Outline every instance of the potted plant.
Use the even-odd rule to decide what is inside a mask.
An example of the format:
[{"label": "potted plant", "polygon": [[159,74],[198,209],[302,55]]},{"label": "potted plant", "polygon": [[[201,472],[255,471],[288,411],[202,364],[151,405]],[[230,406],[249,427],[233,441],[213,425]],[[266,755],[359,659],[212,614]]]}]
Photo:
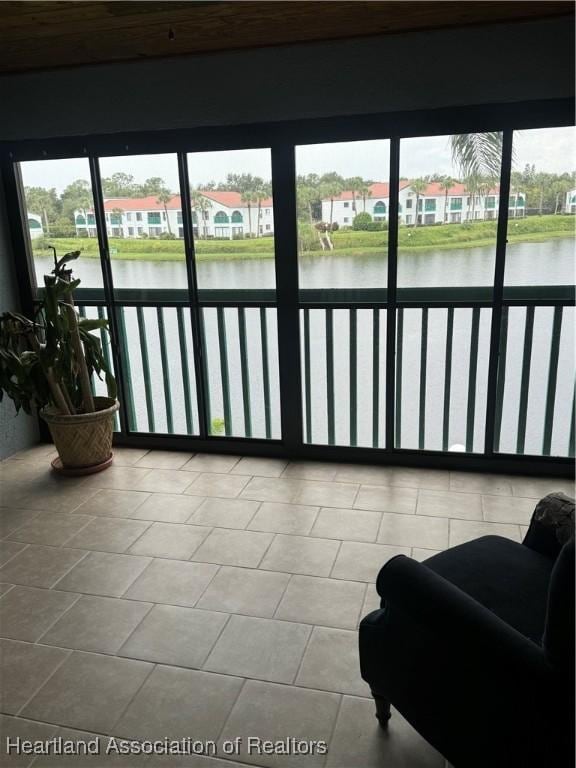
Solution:
[{"label": "potted plant", "polygon": [[[103,469],[111,464],[114,415],[118,408],[115,380],[103,354],[100,339],[92,331],[103,329],[108,332],[108,320],[82,318],[77,314],[72,293],[81,281],[72,279],[72,271],[68,265],[80,255],[80,251],[69,252],[58,260],[53,248],[55,267],[51,274],[44,277],[44,289],[38,309],[33,319],[11,311],[0,316],[0,402],[5,394],[14,401],[17,413],[21,408],[28,413],[37,411],[49,428],[60,458],[52,462],[54,469],[70,474],[86,474]],[[109,397],[93,396],[91,385],[93,373],[100,378],[103,372]]]}]

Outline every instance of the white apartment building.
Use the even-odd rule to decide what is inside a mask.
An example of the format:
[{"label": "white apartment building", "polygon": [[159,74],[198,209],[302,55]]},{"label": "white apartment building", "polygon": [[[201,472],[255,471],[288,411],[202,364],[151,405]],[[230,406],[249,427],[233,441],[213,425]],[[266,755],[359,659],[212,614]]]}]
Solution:
[{"label": "white apartment building", "polygon": [[41,216],[33,213],[28,213],[28,222],[29,234],[31,239],[36,239],[42,237],[44,233],[43,227],[42,220]]},{"label": "white apartment building", "polygon": [[576,189],[572,189],[566,193],[565,204],[565,213],[576,214]]},{"label": "white apartment building", "polygon": [[[274,230],[272,198],[261,200],[260,207],[253,203],[249,208],[237,191],[203,191],[200,202],[193,204],[192,216],[195,237],[226,239],[272,235]],[[178,238],[183,238],[183,228],[181,198],[176,194],[164,205],[153,195],[142,198],[110,198],[104,200],[106,223],[109,237],[135,238],[142,237],[158,237],[164,233],[172,233]],[[96,237],[96,223],[93,210],[77,210],[74,215],[77,235]]]},{"label": "white apartment building", "polygon": [[[496,218],[499,204],[499,188],[495,187],[486,194],[473,196],[469,194],[464,184],[457,183],[446,191],[439,182],[432,182],[417,196],[412,187],[410,181],[400,181],[399,202],[399,220],[401,224],[413,225],[417,214],[419,225],[430,225],[442,223],[459,223],[475,220],[487,220]],[[364,197],[346,190],[332,200],[326,199],[322,200],[322,221],[327,223],[331,220],[338,223],[339,227],[351,227],[356,214],[363,212],[369,213],[374,222],[384,222],[388,220],[389,204],[389,184],[377,182],[369,186],[370,194]],[[510,196],[509,217],[523,217],[525,209],[525,194],[515,193]],[[418,196],[418,211],[416,211],[416,202]]]}]

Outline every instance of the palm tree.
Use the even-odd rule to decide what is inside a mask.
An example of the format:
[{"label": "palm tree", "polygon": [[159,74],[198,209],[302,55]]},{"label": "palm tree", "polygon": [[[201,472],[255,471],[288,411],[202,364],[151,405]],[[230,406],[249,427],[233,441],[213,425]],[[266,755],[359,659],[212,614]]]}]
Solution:
[{"label": "palm tree", "polygon": [[352,206],[353,216],[355,216],[357,212],[356,205],[356,196],[359,192],[364,186],[364,180],[360,177],[356,176],[350,178],[345,181],[345,185],[346,189],[351,191],[352,195]]},{"label": "palm tree", "polygon": [[416,196],[416,205],[414,227],[418,227],[418,208],[420,197],[427,189],[428,183],[426,179],[422,178],[414,179],[410,184],[410,188],[411,187]]},{"label": "palm tree", "polygon": [[476,197],[479,193],[481,184],[481,177],[475,174],[471,174],[470,176],[466,177],[464,181],[466,190],[471,200],[471,209],[469,212],[469,220],[474,220],[475,204]]},{"label": "palm tree", "polygon": [[363,202],[363,212],[366,212],[366,198],[371,196],[372,192],[370,188],[367,184],[363,182],[361,186],[359,187],[358,192],[362,198]]},{"label": "palm tree", "polygon": [[450,142],[453,160],[458,166],[463,176],[468,177],[473,176],[488,176],[499,178],[501,169],[502,145],[502,132],[487,132],[476,134],[458,134],[450,137]]},{"label": "palm tree", "polygon": [[191,202],[191,206],[197,217],[198,238],[201,238],[201,232],[200,223],[201,221],[204,232],[204,237],[207,238],[207,232],[205,215],[204,215],[207,210],[212,207],[211,201],[203,195],[199,189],[190,189]]},{"label": "palm tree", "polygon": [[258,178],[253,192],[257,202],[257,228],[256,237],[259,236],[261,209],[261,204],[263,200],[271,196],[272,191],[271,184],[264,182],[262,179]]},{"label": "palm tree", "polygon": [[449,190],[456,184],[456,180],[449,176],[443,176],[439,183],[441,189],[445,191],[444,221],[444,223],[448,223],[448,196]]},{"label": "palm tree", "polygon": [[251,189],[241,192],[241,199],[243,203],[245,203],[248,210],[249,232],[249,236],[252,237],[251,211],[251,204],[257,201],[257,196],[255,192]]},{"label": "palm tree", "polygon": [[168,233],[172,234],[169,217],[168,215],[167,204],[171,201],[173,196],[171,192],[165,187],[164,187],[159,190],[157,194],[157,198],[156,202],[163,205],[167,225]]}]

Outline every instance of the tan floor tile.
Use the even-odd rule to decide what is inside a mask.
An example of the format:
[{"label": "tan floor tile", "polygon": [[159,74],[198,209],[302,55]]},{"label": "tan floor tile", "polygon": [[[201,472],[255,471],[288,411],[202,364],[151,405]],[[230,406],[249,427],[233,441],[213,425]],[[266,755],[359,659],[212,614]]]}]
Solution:
[{"label": "tan floor tile", "polygon": [[0,508],[0,538],[6,537],[41,514],[39,510],[30,510],[10,508]]},{"label": "tan floor tile", "polygon": [[12,747],[16,740],[35,742],[46,742],[57,732],[57,725],[45,724],[0,714],[0,764],[5,768],[28,768],[35,758],[33,754],[18,754]]},{"label": "tan floor tile", "polygon": [[303,576],[293,576],[276,612],[275,618],[298,622],[348,629],[355,629],[365,594],[365,584],[322,578]]},{"label": "tan floor tile", "polygon": [[401,515],[384,513],[378,537],[378,543],[395,546],[416,547],[435,549],[445,549],[448,545],[448,519],[417,515]]},{"label": "tan floor tile", "polygon": [[377,592],[374,584],[368,584],[367,587],[365,599],[360,614],[360,621],[368,614],[373,611],[377,610],[381,608],[381,599]]},{"label": "tan floor tile", "polygon": [[263,617],[272,617],[285,590],[290,578],[289,574],[268,572],[251,569],[225,566],[221,568],[210,584],[198,603],[196,607],[232,613]]},{"label": "tan floor tile", "polygon": [[413,488],[405,488],[369,485],[362,485],[354,504],[355,508],[398,513],[403,514],[415,514],[418,491]]},{"label": "tan floor tile", "polygon": [[151,523],[127,519],[96,517],[77,534],[65,542],[65,546],[91,550],[98,550],[108,552],[123,553],[146,531]]},{"label": "tan floor tile", "polygon": [[339,541],[277,534],[259,568],[273,571],[316,576],[328,576],[336,557],[340,545]]},{"label": "tan floor tile", "polygon": [[236,465],[240,458],[239,456],[235,456],[212,454],[202,454],[198,453],[184,465],[184,469],[189,471],[215,473],[227,473]]},{"label": "tan floor tile", "polygon": [[304,687],[362,696],[371,696],[369,686],[361,679],[358,643],[358,635],[356,631],[352,631],[321,627],[315,627],[305,653],[295,684]]},{"label": "tan floor tile", "polygon": [[273,534],[267,533],[214,528],[210,534],[196,551],[191,559],[195,561],[256,568],[273,539]]},{"label": "tan floor tile", "polygon": [[187,472],[171,469],[151,469],[146,477],[137,483],[137,489],[143,491],[166,493],[174,493],[179,494],[184,492],[198,476],[191,472]]},{"label": "tan floor tile", "polygon": [[144,662],[74,651],[70,656],[33,698],[23,710],[23,716],[70,727],[108,733],[152,669],[152,665]]},{"label": "tan floor tile", "polygon": [[322,506],[350,508],[352,507],[358,491],[359,485],[334,482],[329,482],[311,481],[303,480],[300,487],[295,496],[294,500],[296,503]]},{"label": "tan floor tile", "polygon": [[38,461],[53,457],[57,453],[53,443],[39,443],[30,447],[17,452],[11,455],[10,460],[27,460]]},{"label": "tan floor tile", "polygon": [[3,683],[0,687],[0,711],[7,714],[17,714],[28,700],[40,687],[61,663],[66,659],[68,652],[62,649],[52,648],[11,640],[0,640],[0,679]]},{"label": "tan floor tile", "polygon": [[203,503],[204,499],[200,497],[175,494],[155,493],[148,496],[147,500],[134,511],[130,516],[136,519],[163,522],[184,523],[190,520],[196,509]]},{"label": "tan floor tile", "polygon": [[465,519],[482,519],[482,511],[481,498],[479,494],[475,494],[459,492],[420,490],[418,495],[417,514],[421,515]]},{"label": "tan floor tile", "polygon": [[26,544],[20,542],[4,541],[0,541],[0,567],[4,565],[26,548]]},{"label": "tan floor tile", "polygon": [[500,536],[511,539],[515,541],[520,541],[520,533],[518,525],[474,521],[454,520],[450,520],[450,527],[449,546],[452,547],[483,536],[490,535]]},{"label": "tan floor tile", "polygon": [[174,605],[194,606],[218,570],[218,565],[157,559],[140,575],[125,595],[127,598]]},{"label": "tan floor tile", "polygon": [[39,461],[23,460],[8,460],[0,462],[0,481],[3,483],[7,481],[19,483],[36,482],[41,479],[48,480],[50,479],[51,468],[49,459],[46,458]]},{"label": "tan floor tile", "polygon": [[281,459],[258,457],[243,457],[230,471],[231,474],[267,477],[280,477],[287,466],[288,461]]},{"label": "tan floor tile", "polygon": [[281,477],[290,478],[299,478],[312,480],[329,481],[335,480],[338,466],[331,462],[299,461],[294,461],[289,463]]},{"label": "tan floor tile", "polygon": [[346,482],[375,485],[389,485],[388,467],[384,466],[356,464],[342,464],[338,466],[335,479],[340,482]]},{"label": "tan floor tile", "polygon": [[[329,742],[341,698],[335,694],[271,683],[247,680],[220,737],[220,741],[240,736],[242,760],[254,763],[255,755],[247,755],[248,736],[274,741],[286,739],[286,733],[297,740]],[[312,766],[324,766],[324,754],[304,755],[284,755],[276,753],[271,755],[257,755],[257,764],[274,768]]]},{"label": "tan floor tile", "polygon": [[0,583],[0,596],[6,594],[9,590],[13,588],[13,585],[5,583]]},{"label": "tan floor tile", "polygon": [[297,493],[301,487],[303,481],[295,478],[290,479],[284,478],[270,478],[254,477],[248,483],[241,493],[242,498],[252,499],[260,501],[289,503],[294,501]]},{"label": "tan floor tile", "polygon": [[210,533],[211,528],[193,525],[154,522],[150,527],[130,548],[130,554],[188,560]]},{"label": "tan floor tile", "polygon": [[328,768],[350,768],[355,765],[364,768],[380,768],[385,765],[394,768],[444,768],[444,758],[437,752],[394,710],[387,730],[381,729],[376,721],[373,701],[369,699],[344,696],[329,751],[327,761]]},{"label": "tan floor tile", "polygon": [[532,498],[502,497],[485,495],[481,497],[485,521],[528,525],[537,504],[536,500]]},{"label": "tan floor tile", "polygon": [[439,554],[440,550],[413,547],[415,548],[412,548],[411,557],[417,561],[421,562],[437,554]]},{"label": "tan floor tile", "polygon": [[174,451],[150,450],[141,458],[137,461],[136,466],[158,469],[172,469],[177,470],[184,466],[194,455],[194,453]]},{"label": "tan floor tile", "polygon": [[29,545],[0,569],[0,580],[10,583],[47,588],[51,587],[86,555],[84,551],[72,549],[64,549]]},{"label": "tan floor tile", "polygon": [[136,510],[148,499],[150,494],[141,491],[125,490],[110,490],[106,489],[98,491],[88,500],[77,509],[75,513],[87,514],[93,516],[116,517],[132,517],[132,513]]},{"label": "tan floor tile", "polygon": [[158,666],[154,670],[113,731],[123,737],[141,739],[171,738],[188,737],[192,734],[194,739],[216,739],[232,708],[243,682],[240,678],[218,675],[200,671]]},{"label": "tan floor tile", "polygon": [[41,644],[51,645],[79,650],[115,654],[132,632],[146,615],[151,608],[150,604],[129,600],[83,595],[41,638]]},{"label": "tan floor tile", "polygon": [[440,470],[409,468],[405,467],[392,467],[387,470],[389,485],[393,486],[419,488],[433,490],[449,490],[450,486],[450,474],[448,471]]},{"label": "tan floor tile", "polygon": [[[65,576],[57,583],[57,588],[68,591],[114,597],[119,597],[126,591],[151,561],[150,558],[92,551]],[[59,551],[65,553],[70,550],[64,549]]]},{"label": "tan floor tile", "polygon": [[[77,751],[73,758],[67,755],[66,760],[74,759],[73,767],[67,762],[63,765],[62,756],[57,754],[51,749],[48,754],[37,756],[34,762],[33,768],[143,768],[142,755],[128,754],[119,754],[116,750],[119,744],[127,742],[117,738],[75,729],[65,728],[58,728],[55,735],[59,739],[72,743]],[[180,768],[181,763],[175,762],[172,755],[156,757],[152,766],[146,759],[146,765],[150,768]],[[99,754],[83,754],[84,744],[97,739],[99,747]],[[193,763],[187,763],[187,768],[192,768]],[[106,754],[109,748],[111,753]]]},{"label": "tan floor tile", "polygon": [[185,491],[188,494],[193,495],[226,498],[236,498],[250,479],[245,476],[224,474],[206,473],[201,473]]},{"label": "tan floor tile", "polygon": [[510,480],[514,496],[523,497],[528,497],[539,500],[550,493],[557,492],[562,492],[574,499],[575,495],[574,481],[564,478],[556,478],[512,477]]},{"label": "tan floor tile", "polygon": [[105,471],[93,475],[85,479],[85,485],[93,488],[102,489],[127,490],[141,490],[140,485],[151,469],[142,467],[113,465]]},{"label": "tan floor tile", "polygon": [[16,586],[0,599],[0,635],[6,638],[34,642],[75,602],[78,596],[59,591]]},{"label": "tan floor tile", "polygon": [[410,548],[404,547],[355,542],[343,542],[331,574],[332,578],[374,583],[381,568],[390,558],[400,554],[410,555]]},{"label": "tan floor tile", "polygon": [[382,516],[379,512],[366,511],[361,509],[347,510],[327,508],[322,508],[311,531],[310,535],[314,537],[331,538],[343,540],[351,540],[375,542]]},{"label": "tan floor tile", "polygon": [[177,666],[198,668],[202,666],[228,619],[227,614],[189,608],[163,605],[156,605],[130,636],[119,651],[118,655]]},{"label": "tan floor tile", "polygon": [[198,525],[204,525],[228,528],[245,529],[259,507],[259,502],[240,499],[231,499],[209,498],[202,501],[201,505],[193,515],[188,522]]},{"label": "tan floor tile", "polygon": [[263,502],[247,529],[299,535],[308,535],[319,511],[319,507],[290,504],[285,504],[277,502]]},{"label": "tan floor tile", "polygon": [[144,449],[121,446],[113,446],[113,461],[115,466],[132,466],[134,465],[149,452],[148,449]]},{"label": "tan floor tile", "polygon": [[254,617],[232,616],[205,663],[204,670],[276,682],[292,683],[295,677],[311,631],[310,627],[303,624]]},{"label": "tan floor tile", "polygon": [[49,474],[45,477],[33,482],[19,483],[3,483],[1,499],[5,506],[13,506],[26,509],[65,513],[72,512],[95,493],[95,489],[85,485],[85,479],[77,480],[73,478],[57,478]]},{"label": "tan floor tile", "polygon": [[501,475],[481,473],[465,472],[450,472],[450,490],[455,491],[511,496],[512,492],[510,478]]},{"label": "tan floor tile", "polygon": [[22,542],[56,546],[60,546],[88,524],[93,518],[89,516],[78,514],[69,514],[47,513],[34,518],[9,535],[9,539]]}]

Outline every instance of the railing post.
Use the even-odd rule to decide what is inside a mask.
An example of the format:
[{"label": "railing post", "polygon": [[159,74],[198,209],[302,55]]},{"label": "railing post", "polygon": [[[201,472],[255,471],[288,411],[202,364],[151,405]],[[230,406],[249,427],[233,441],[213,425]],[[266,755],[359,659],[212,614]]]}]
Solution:
[{"label": "railing post", "polygon": [[299,327],[298,260],[295,153],[294,145],[280,144],[272,147],[272,166],[274,223],[275,231],[275,256],[279,367],[280,399],[282,439],[288,453],[297,453],[302,447],[302,412]]}]

